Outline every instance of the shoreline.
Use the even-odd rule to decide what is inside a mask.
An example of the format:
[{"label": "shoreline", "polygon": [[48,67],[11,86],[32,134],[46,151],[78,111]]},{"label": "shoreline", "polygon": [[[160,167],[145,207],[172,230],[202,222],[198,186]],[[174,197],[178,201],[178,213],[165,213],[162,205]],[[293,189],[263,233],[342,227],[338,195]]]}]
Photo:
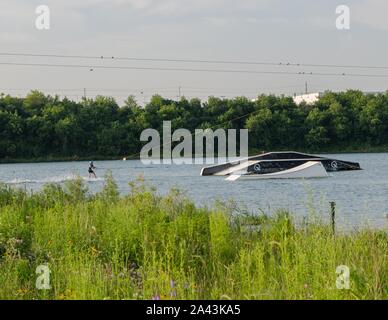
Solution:
[{"label": "shoreline", "polygon": [[[15,158],[17,159],[10,158],[0,159],[0,164],[12,164],[35,163],[42,163],[65,162],[92,161],[116,161],[123,160],[124,156],[80,156],[58,157],[53,157],[42,157],[21,159]],[[316,151],[304,150],[297,149],[295,150],[282,149],[270,150],[262,151],[264,150],[252,150],[249,152],[249,156],[254,156],[259,154],[268,152],[285,151],[292,151],[313,154],[365,154],[369,153],[371,154],[388,153],[388,146],[384,146],[380,147],[364,148],[359,149],[339,150],[337,149]],[[126,156],[126,161],[135,160],[140,160],[140,157],[134,157]]]}]

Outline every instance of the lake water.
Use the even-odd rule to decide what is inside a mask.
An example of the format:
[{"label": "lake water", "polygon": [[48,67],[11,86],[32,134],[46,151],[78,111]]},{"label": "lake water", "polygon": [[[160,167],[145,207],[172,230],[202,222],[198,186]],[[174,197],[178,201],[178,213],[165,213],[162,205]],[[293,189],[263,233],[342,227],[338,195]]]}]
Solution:
[{"label": "lake water", "polygon": [[368,225],[375,228],[386,228],[388,223],[388,152],[377,154],[352,154],[330,155],[326,156],[360,163],[364,171],[355,171],[330,173],[330,177],[318,179],[307,179],[238,181],[232,182],[225,181],[224,177],[201,177],[200,172],[203,165],[144,165],[139,161],[96,161],[98,180],[87,178],[88,162],[64,162],[21,164],[0,164],[0,181],[16,187],[38,190],[46,183],[62,183],[79,175],[83,177],[90,191],[95,192],[101,188],[104,182],[103,177],[107,170],[111,170],[122,194],[127,194],[130,190],[128,183],[142,174],[148,183],[154,185],[161,194],[168,192],[172,187],[176,187],[185,192],[199,206],[213,206],[216,200],[226,201],[233,199],[240,208],[255,212],[261,211],[270,214],[280,208],[292,211],[296,217],[300,218],[313,211],[328,221],[330,209],[329,201],[335,201],[337,205],[337,223],[341,228],[358,227]]}]

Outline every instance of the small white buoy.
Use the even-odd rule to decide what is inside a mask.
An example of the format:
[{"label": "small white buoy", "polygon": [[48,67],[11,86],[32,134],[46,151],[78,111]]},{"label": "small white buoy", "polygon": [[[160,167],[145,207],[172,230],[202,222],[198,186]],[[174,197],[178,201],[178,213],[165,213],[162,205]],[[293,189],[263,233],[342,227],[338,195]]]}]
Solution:
[{"label": "small white buoy", "polygon": [[128,159],[125,157],[124,156],[123,161],[126,161]]}]

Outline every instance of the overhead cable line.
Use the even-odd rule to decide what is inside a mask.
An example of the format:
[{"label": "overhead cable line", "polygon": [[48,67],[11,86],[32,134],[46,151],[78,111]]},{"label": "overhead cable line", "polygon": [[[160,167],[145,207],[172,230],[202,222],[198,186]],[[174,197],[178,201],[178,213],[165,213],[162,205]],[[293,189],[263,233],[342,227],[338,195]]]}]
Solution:
[{"label": "overhead cable line", "polygon": [[0,65],[7,66],[20,66],[43,67],[77,68],[87,68],[91,71],[98,69],[125,70],[154,71],[171,71],[194,72],[223,73],[246,74],[262,74],[285,75],[294,75],[315,76],[354,77],[384,78],[388,78],[388,74],[372,74],[350,73],[333,73],[311,72],[299,72],[275,71],[253,70],[244,70],[222,69],[202,69],[187,68],[153,67],[118,66],[94,65],[70,64],[59,64],[37,63],[28,63],[6,62],[0,62]]},{"label": "overhead cable line", "polygon": [[4,52],[0,52],[0,56],[27,57],[61,58],[70,59],[82,59],[117,60],[137,61],[158,62],[168,62],[191,63],[214,64],[254,65],[271,66],[280,66],[285,67],[289,66],[294,67],[307,67],[330,68],[341,68],[364,69],[379,69],[388,70],[388,66],[370,65],[356,65],[334,64],[301,63],[283,62],[246,61],[230,60],[214,60],[192,59],[183,59],[161,58],[151,58],[129,57],[94,55],[75,55],[53,54],[20,53]]}]

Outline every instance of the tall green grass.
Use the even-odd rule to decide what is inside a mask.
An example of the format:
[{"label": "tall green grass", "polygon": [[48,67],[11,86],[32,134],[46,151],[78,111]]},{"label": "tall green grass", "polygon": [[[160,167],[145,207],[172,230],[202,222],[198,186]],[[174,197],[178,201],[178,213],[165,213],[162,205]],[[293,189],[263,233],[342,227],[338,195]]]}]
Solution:
[{"label": "tall green grass", "polygon": [[[131,183],[131,195],[120,197],[115,182],[108,175],[103,191],[90,196],[80,179],[65,186],[48,185],[39,193],[31,194],[2,185],[0,189],[0,299],[367,299],[386,299],[388,294],[388,236],[386,232],[368,229],[333,235],[331,227],[313,219],[297,227],[289,213],[279,211],[273,218],[262,215],[235,215],[223,206],[216,206],[210,210],[196,207],[177,190],[173,190],[166,196],[162,197],[141,182]],[[47,264],[51,271],[51,290],[38,290],[35,285],[37,265]],[[336,267],[344,264],[350,268],[350,290],[336,289]]]}]

